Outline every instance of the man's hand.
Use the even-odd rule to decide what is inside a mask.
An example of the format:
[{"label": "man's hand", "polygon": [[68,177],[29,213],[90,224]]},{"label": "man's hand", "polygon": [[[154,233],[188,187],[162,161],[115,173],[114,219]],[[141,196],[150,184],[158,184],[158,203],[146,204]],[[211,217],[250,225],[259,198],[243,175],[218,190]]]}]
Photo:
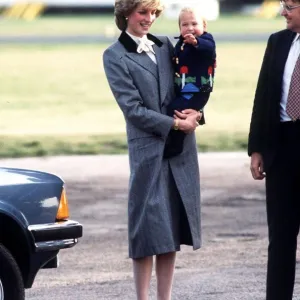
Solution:
[{"label": "man's hand", "polygon": [[260,153],[254,152],[253,154],[252,152],[251,158],[250,171],[251,169],[252,177],[256,180],[261,180],[265,178],[264,168],[262,155]]}]

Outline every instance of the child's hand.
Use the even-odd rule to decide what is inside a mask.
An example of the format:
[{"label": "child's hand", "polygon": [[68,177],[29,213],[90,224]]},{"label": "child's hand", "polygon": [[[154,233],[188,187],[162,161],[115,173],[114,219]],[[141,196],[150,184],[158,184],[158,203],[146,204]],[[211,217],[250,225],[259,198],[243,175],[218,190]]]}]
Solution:
[{"label": "child's hand", "polygon": [[184,40],[183,42],[187,44],[190,44],[196,46],[197,44],[197,40],[193,34],[187,34],[183,36]]}]

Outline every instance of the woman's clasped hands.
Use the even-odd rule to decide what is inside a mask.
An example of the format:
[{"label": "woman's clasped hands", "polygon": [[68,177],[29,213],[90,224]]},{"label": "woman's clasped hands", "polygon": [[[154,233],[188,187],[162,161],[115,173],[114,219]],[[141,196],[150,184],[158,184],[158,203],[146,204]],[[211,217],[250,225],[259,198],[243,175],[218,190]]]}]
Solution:
[{"label": "woman's clasped hands", "polygon": [[186,134],[194,132],[197,127],[198,125],[199,127],[199,121],[201,120],[202,116],[202,112],[191,109],[186,109],[180,112],[176,110],[173,112],[175,112],[174,117],[175,120],[178,120],[178,129],[186,133]]}]

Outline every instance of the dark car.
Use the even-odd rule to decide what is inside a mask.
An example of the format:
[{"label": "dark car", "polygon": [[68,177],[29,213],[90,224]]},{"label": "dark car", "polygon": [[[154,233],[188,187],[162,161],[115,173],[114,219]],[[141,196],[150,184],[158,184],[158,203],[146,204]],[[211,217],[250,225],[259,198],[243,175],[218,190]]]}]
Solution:
[{"label": "dark car", "polygon": [[57,257],[59,250],[72,247],[77,244],[77,239],[82,236],[82,225],[75,221],[69,219],[69,209],[63,180],[55,175],[38,171],[7,168],[0,168],[0,300],[20,300],[25,298],[24,288],[30,288],[38,271],[42,268],[55,268],[59,265]]}]

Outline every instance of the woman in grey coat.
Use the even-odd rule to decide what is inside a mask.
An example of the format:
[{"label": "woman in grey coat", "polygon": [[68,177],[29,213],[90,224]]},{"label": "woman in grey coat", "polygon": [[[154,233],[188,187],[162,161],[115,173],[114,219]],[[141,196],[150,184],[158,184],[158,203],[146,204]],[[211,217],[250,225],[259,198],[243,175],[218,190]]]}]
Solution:
[{"label": "woman in grey coat", "polygon": [[[162,11],[160,0],[116,0],[115,5],[116,24],[122,32],[118,40],[105,51],[103,56],[105,72],[111,89],[116,100],[124,115],[126,126],[129,152],[130,174],[128,210],[128,227],[129,255],[133,260],[133,268],[138,300],[147,300],[153,263],[153,256],[156,256],[157,294],[159,300],[170,300],[176,252],[180,250],[180,244],[192,245],[194,249],[200,248],[201,241],[200,226],[200,197],[199,174],[195,136],[194,132],[201,117],[200,113],[190,110],[183,112],[175,112],[174,118],[167,116],[166,107],[174,97],[174,91],[172,62],[173,46],[167,37],[156,37],[148,33],[152,24]],[[165,143],[170,130],[181,130],[188,134],[184,141],[184,151],[177,156],[167,159],[163,157]]]}]

